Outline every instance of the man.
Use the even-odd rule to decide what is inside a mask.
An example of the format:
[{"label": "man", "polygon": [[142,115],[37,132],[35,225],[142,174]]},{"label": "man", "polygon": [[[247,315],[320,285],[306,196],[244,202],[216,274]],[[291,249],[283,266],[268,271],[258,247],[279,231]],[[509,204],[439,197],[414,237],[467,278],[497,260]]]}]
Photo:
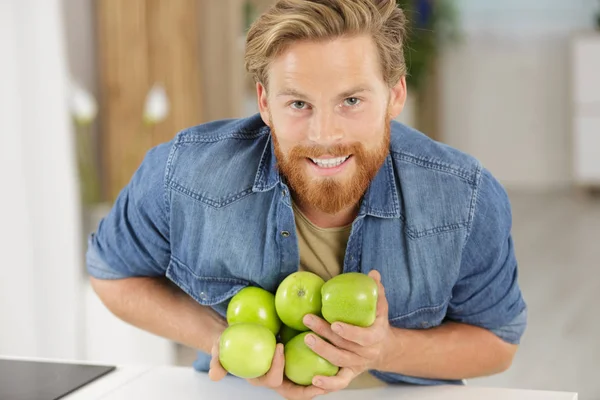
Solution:
[{"label": "man", "polygon": [[316,316],[306,315],[305,323],[329,342],[309,334],[306,341],[316,352],[342,368],[336,377],[316,377],[311,387],[297,387],[283,377],[284,356],[277,351],[270,372],[250,383],[271,387],[286,398],[308,398],[347,387],[354,382],[459,383],[463,379],[497,373],[509,368],[526,324],[526,308],[517,281],[517,267],[511,235],[510,204],[503,188],[477,160],[392,120],[401,113],[406,97],[405,68],[402,50],[406,21],[393,0],[280,0],[252,26],[247,39],[246,68],[255,77],[260,115],[238,120],[217,121],[183,131],[171,141],[152,149],[90,241],[88,267],[96,293],[114,314],[133,325],[200,350],[195,367],[217,381],[225,375],[216,351],[228,300],[241,289],[251,284],[273,292],[286,276],[300,269],[312,271],[327,279],[343,272],[360,271],[373,277],[380,286],[377,321],[371,328],[331,325]]}]

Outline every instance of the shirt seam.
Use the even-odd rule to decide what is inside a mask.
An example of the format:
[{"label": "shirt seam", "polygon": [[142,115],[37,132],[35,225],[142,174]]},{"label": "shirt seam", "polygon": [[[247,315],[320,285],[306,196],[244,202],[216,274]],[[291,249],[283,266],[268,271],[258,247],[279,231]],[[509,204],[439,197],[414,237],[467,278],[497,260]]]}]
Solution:
[{"label": "shirt seam", "polygon": [[408,226],[406,225],[406,221],[402,221],[405,223],[407,235],[413,239],[417,239],[429,236],[437,235],[459,230],[469,227],[469,222],[459,222],[436,227],[420,231],[416,231]]},{"label": "shirt seam", "polygon": [[403,161],[426,168],[451,175],[459,178],[472,186],[476,185],[478,167],[475,174],[472,172],[438,160],[429,159],[408,153],[391,150],[390,152],[396,160]]},{"label": "shirt seam", "polygon": [[477,178],[477,183],[474,188],[469,207],[469,213],[467,225],[467,231],[463,245],[461,249],[461,259],[463,258],[464,252],[468,243],[473,230],[473,224],[479,200],[479,195],[482,183],[482,179],[483,175],[481,166],[478,166],[476,174]]},{"label": "shirt seam", "polygon": [[447,297],[446,299],[436,305],[421,307],[403,314],[389,318],[390,323],[398,322],[403,319],[409,318],[423,313],[436,312],[443,309],[447,305],[451,298],[452,297]]},{"label": "shirt seam", "polygon": [[180,184],[175,181],[171,181],[169,186],[171,189],[189,197],[195,200],[216,208],[221,208],[229,205],[253,193],[252,188],[245,189],[238,193],[225,197],[220,200],[212,199],[187,188]]},{"label": "shirt seam", "polygon": [[[171,210],[170,203],[169,189],[171,177],[171,172],[174,156],[175,158],[176,147],[175,143],[170,148],[169,155],[165,167],[163,177],[163,200],[165,208],[167,215],[170,215]],[[170,221],[169,226],[170,228]]]},{"label": "shirt seam", "polygon": [[208,135],[193,131],[194,130],[187,131],[183,131],[178,137],[176,145],[192,143],[208,143],[221,141],[231,139],[253,140],[267,133],[268,127],[262,127],[262,128],[250,130],[241,128],[214,135]]}]

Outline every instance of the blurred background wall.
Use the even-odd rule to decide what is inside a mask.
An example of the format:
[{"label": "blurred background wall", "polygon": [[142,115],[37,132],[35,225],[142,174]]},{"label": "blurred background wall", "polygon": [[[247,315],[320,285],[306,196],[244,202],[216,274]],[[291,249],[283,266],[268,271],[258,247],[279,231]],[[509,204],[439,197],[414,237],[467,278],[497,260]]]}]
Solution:
[{"label": "blurred background wall", "polygon": [[495,1],[457,0],[463,33],[462,44],[445,50],[442,62],[442,127],[445,141],[477,156],[509,187],[523,189],[553,189],[571,185],[574,179],[573,172],[572,120],[574,105],[571,88],[573,79],[571,49],[574,37],[593,27],[594,16],[599,6],[596,0],[527,0]]},{"label": "blurred background wall", "polygon": [[[85,241],[150,147],[175,135],[180,129],[215,119],[244,117],[257,111],[254,88],[243,67],[244,34],[247,27],[272,0],[8,0],[0,3],[0,102],[0,169],[2,226],[0,284],[0,354],[85,359],[115,363],[145,362],[189,365],[195,352],[123,324],[104,309],[87,284],[83,260]],[[514,209],[514,232],[524,294],[530,306],[530,326],[512,369],[500,376],[471,383],[541,389],[579,391],[582,399],[600,399],[600,324],[593,307],[600,302],[600,202],[594,194],[600,186],[600,4],[595,0],[398,0],[402,4],[422,11],[410,14],[413,24],[409,102],[399,120],[422,130],[431,137],[476,156],[507,187]]]}]

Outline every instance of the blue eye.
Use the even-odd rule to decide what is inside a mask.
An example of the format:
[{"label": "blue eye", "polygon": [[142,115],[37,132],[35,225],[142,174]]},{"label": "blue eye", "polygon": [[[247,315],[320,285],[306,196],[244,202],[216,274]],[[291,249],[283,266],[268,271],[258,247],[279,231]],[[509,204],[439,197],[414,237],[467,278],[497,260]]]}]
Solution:
[{"label": "blue eye", "polygon": [[306,103],[302,101],[295,101],[291,103],[292,108],[299,110],[306,108]]},{"label": "blue eye", "polygon": [[351,97],[344,100],[344,104],[351,107],[356,106],[359,104],[360,104],[361,100],[357,98],[353,97]]}]

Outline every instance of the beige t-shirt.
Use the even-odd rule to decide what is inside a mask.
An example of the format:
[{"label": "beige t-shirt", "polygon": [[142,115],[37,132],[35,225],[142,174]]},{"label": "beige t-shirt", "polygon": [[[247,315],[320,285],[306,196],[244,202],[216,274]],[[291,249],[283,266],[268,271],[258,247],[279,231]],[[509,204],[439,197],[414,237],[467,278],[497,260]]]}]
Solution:
[{"label": "beige t-shirt", "polygon": [[[295,218],[300,258],[300,270],[309,271],[318,275],[326,281],[342,272],[345,253],[351,230],[351,225],[337,228],[321,228],[313,224],[298,208],[295,203],[292,202]],[[385,383],[377,379],[367,372],[365,372],[353,380],[348,389],[355,389],[381,386],[385,386]]]}]

